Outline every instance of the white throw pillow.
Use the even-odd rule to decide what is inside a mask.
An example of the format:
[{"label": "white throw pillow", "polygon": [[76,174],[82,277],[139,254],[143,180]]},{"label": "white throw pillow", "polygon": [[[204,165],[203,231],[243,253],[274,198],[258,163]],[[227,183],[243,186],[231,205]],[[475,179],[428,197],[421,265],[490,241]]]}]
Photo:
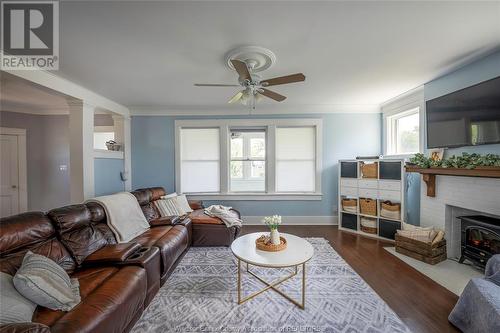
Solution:
[{"label": "white throw pillow", "polygon": [[0,324],[19,323],[32,321],[32,317],[37,305],[26,298],[17,291],[13,283],[13,277],[7,273],[0,272]]},{"label": "white throw pillow", "polygon": [[175,193],[171,193],[161,197],[161,199],[169,199],[175,197],[177,197],[177,193],[173,192]]},{"label": "white throw pillow", "polygon": [[13,279],[13,283],[15,287],[22,295],[36,304],[55,310],[69,311],[81,301],[79,290],[79,284],[77,279],[71,279],[64,269],[52,260],[44,256],[27,251],[21,266],[18,270]]},{"label": "white throw pillow", "polygon": [[167,199],[162,199],[154,201],[154,203],[162,217],[167,216],[181,216],[186,214],[187,213],[183,210],[181,208],[178,204],[176,197],[172,197]]},{"label": "white throw pillow", "polygon": [[402,230],[417,231],[429,231],[435,229],[432,227],[424,227],[416,226],[403,222],[402,223]]},{"label": "white throw pillow", "polygon": [[193,212],[193,208],[192,210],[191,208],[186,197],[186,195],[178,195],[176,198],[179,206],[184,212],[189,213]]}]

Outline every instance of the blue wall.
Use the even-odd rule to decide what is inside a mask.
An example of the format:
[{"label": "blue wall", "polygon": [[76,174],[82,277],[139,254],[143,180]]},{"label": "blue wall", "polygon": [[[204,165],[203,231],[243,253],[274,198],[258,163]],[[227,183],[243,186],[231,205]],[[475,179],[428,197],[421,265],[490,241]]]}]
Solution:
[{"label": "blue wall", "polygon": [[[439,78],[429,82],[424,85],[424,97],[425,101],[436,98],[496,77],[500,76],[500,51],[486,57]],[[415,174],[407,177],[407,183],[408,187],[407,194],[406,207],[407,221],[412,224],[420,225],[420,175]],[[445,158],[454,155],[459,155],[463,152],[484,154],[489,153],[500,154],[500,144],[493,145],[484,145],[472,147],[464,147],[445,150]],[[425,128],[421,131],[425,135]],[[424,146],[426,147],[426,141]]]},{"label": "blue wall", "polygon": [[[232,117],[209,117],[217,118],[323,118],[323,166],[322,181],[323,201],[207,201],[208,204],[219,203],[234,207],[246,216],[258,216],[276,214],[280,214],[284,216],[328,216],[336,214],[338,193],[338,159],[344,159],[353,158],[359,155],[379,155],[381,151],[381,114],[330,114],[326,115],[277,116],[267,117],[262,116]],[[133,188],[156,186],[163,186],[168,191],[175,191],[174,123],[175,119],[198,119],[207,117],[136,116],[135,116],[132,119],[132,178]]]},{"label": "blue wall", "polygon": [[124,159],[119,159],[97,158],[94,161],[94,176],[95,196],[99,196],[111,194],[124,191],[124,183],[121,179],[120,174],[124,169]]},{"label": "blue wall", "polygon": [[[424,85],[424,91],[425,101],[439,97],[447,94],[476,84],[496,77],[500,76],[500,51],[499,51],[455,71],[449,74],[429,82]],[[465,147],[446,150],[445,156],[450,156],[454,154],[460,154],[464,152],[485,154],[490,153],[500,154],[500,143],[493,145],[486,145],[471,147]]]}]

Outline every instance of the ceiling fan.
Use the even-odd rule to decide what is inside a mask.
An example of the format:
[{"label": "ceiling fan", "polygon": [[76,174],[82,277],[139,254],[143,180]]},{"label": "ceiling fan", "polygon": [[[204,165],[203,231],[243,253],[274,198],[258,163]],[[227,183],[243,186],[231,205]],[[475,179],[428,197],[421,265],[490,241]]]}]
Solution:
[{"label": "ceiling fan", "polygon": [[195,83],[194,85],[198,87],[243,87],[243,89],[234,95],[227,103],[234,103],[239,102],[245,105],[248,105],[255,109],[255,103],[263,96],[267,97],[276,101],[280,102],[286,99],[287,97],[265,88],[267,87],[304,81],[305,77],[304,74],[300,73],[268,79],[261,79],[260,75],[251,72],[256,63],[251,60],[245,62],[237,59],[231,59],[230,61],[239,76],[239,85],[233,84],[207,84]]}]

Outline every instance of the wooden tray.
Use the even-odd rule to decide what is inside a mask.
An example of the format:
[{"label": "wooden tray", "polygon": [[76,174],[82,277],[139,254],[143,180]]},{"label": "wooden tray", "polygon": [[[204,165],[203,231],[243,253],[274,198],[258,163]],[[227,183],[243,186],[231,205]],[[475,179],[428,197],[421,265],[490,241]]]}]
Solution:
[{"label": "wooden tray", "polygon": [[274,245],[266,242],[269,241],[269,237],[263,235],[257,239],[255,241],[257,249],[270,252],[277,252],[286,249],[287,245],[287,242],[285,238],[280,236],[280,241],[281,241],[279,245]]}]

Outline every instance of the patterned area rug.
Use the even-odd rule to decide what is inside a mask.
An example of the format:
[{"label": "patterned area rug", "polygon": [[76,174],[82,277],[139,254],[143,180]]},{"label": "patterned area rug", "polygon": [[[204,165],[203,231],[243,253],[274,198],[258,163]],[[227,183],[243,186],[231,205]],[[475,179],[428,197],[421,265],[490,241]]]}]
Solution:
[{"label": "patterned area rug", "polygon": [[[306,265],[306,277],[307,285],[305,310],[300,309],[274,291],[269,290],[241,305],[237,305],[237,261],[229,248],[191,248],[143,314],[132,331],[133,333],[146,332],[371,332],[409,332],[409,330],[389,307],[367,284],[335,251],[324,238],[308,238],[315,250],[314,256]],[[300,302],[302,275],[300,269],[298,274],[278,287]],[[250,266],[252,271],[270,281],[287,275],[293,268],[278,270]],[[255,291],[262,289],[264,285],[242,269],[243,292],[245,296]]]}]

